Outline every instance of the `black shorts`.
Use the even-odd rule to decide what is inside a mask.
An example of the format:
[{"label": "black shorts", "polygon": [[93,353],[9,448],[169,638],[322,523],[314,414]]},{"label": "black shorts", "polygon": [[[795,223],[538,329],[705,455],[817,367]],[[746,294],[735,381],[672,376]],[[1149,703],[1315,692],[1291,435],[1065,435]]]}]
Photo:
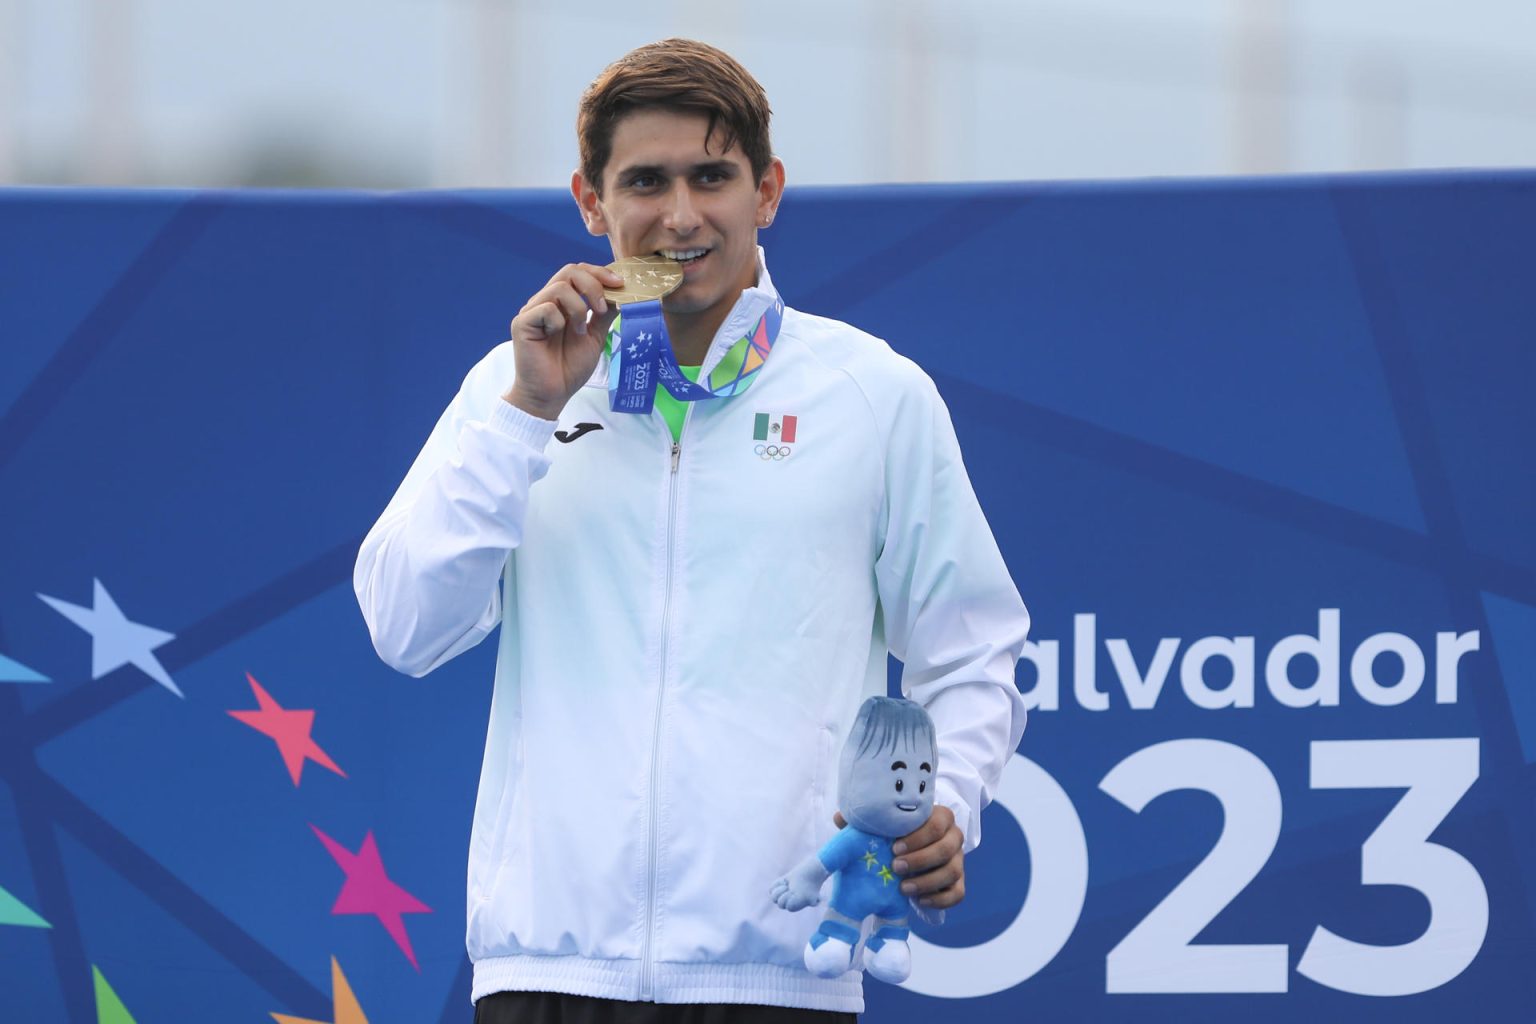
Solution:
[{"label": "black shorts", "polygon": [[856,1024],[856,1014],[741,1004],[660,1004],[645,1002],[630,1002],[564,994],[537,992],[501,992],[482,997],[475,1005],[474,1024]]}]

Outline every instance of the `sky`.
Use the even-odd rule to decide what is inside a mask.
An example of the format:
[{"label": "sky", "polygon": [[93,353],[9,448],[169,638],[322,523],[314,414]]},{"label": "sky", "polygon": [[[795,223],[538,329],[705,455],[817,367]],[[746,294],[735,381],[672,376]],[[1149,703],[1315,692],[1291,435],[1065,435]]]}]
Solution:
[{"label": "sky", "polygon": [[605,64],[635,45],[674,34],[704,39],[731,51],[764,83],[775,110],[774,141],[793,182],[976,181],[1304,172],[1394,168],[1536,165],[1536,4],[1526,0],[943,0],[789,0],[751,5],[685,0],[562,6],[502,0],[0,0],[0,182],[187,185],[326,184],[390,187],[562,186],[575,163],[574,110],[580,92]]}]

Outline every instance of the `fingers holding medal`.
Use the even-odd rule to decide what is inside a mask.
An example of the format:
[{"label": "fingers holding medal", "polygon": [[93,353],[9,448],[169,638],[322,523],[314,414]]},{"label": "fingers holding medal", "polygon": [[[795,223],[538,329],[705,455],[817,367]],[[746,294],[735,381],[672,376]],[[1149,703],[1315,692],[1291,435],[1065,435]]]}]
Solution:
[{"label": "fingers holding medal", "polygon": [[595,323],[605,331],[612,318],[612,307],[631,302],[661,298],[676,289],[683,281],[682,267],[677,262],[658,255],[624,257],[605,267],[585,263],[569,264],[554,275],[546,285],[527,302],[512,323],[512,339],[547,340],[570,331],[580,336],[588,332],[587,311],[591,309]]},{"label": "fingers holding medal", "polygon": [[681,264],[658,255],[623,257],[607,267],[584,263],[569,264],[556,273],[524,306],[510,324],[516,359],[516,380],[506,396],[514,405],[547,419],[553,419],[596,367],[604,339],[622,304],[662,298],[682,284],[684,276]]},{"label": "fingers holding medal", "polygon": [[578,335],[587,334],[587,313],[590,309],[596,317],[605,317],[611,312],[604,296],[607,289],[623,287],[623,276],[590,263],[569,264],[556,273],[542,289],[530,298],[512,322],[512,340],[552,339],[568,330]]},{"label": "fingers holding medal", "polygon": [[604,267],[586,263],[571,263],[560,269],[521,309],[510,323],[515,352],[516,380],[506,397],[520,408],[546,419],[553,419],[596,367],[605,335],[619,309],[605,298],[605,290],[623,288],[624,276]]}]

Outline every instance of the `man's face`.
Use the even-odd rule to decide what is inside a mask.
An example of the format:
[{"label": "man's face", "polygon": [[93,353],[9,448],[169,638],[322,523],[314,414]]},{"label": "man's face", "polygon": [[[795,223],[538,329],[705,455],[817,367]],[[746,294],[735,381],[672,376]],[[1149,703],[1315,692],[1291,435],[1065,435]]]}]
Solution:
[{"label": "man's face", "polygon": [[771,219],[782,191],[783,166],[776,158],[761,180],[757,179],[739,145],[722,152],[718,135],[706,141],[707,116],[658,108],[642,108],[623,117],[615,127],[609,161],[603,171],[602,197],[577,172],[571,185],[590,232],[608,236],[615,258],[660,253],[683,264],[684,283],[662,301],[664,310],[673,317],[717,313],[722,320],[743,289],[756,283],[756,232]]}]

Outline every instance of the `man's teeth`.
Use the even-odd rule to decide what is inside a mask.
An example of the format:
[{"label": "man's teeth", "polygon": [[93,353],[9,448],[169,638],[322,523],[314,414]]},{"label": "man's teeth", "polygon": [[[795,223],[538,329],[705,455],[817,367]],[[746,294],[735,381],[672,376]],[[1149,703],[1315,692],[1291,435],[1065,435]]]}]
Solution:
[{"label": "man's teeth", "polygon": [[663,249],[658,252],[665,257],[680,262],[686,262],[700,257],[706,254],[710,250],[704,249],[676,250],[669,250]]}]

